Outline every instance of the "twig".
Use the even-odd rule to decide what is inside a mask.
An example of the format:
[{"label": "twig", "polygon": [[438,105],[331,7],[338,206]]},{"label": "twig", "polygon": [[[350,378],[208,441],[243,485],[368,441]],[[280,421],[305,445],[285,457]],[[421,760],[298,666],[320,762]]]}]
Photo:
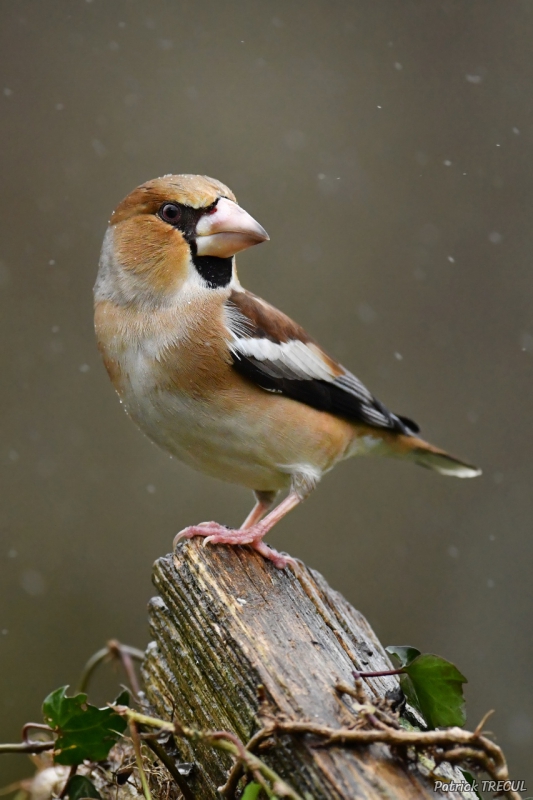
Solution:
[{"label": "twig", "polygon": [[184,798],[184,800],[195,800],[194,796],[185,778],[180,773],[173,760],[165,750],[163,745],[162,745],[156,740],[151,738],[149,739],[143,739],[146,743],[160,760],[174,779]]},{"label": "twig", "polygon": [[377,671],[370,671],[366,672],[353,670],[352,673],[355,679],[362,678],[372,678],[392,676],[397,676],[402,674],[406,671],[402,668],[396,668],[398,669],[393,669]]},{"label": "twig", "polygon": [[24,725],[22,729],[21,736],[24,743],[30,741],[28,737],[28,732],[31,730],[42,730],[48,732],[52,732],[52,728],[46,724],[29,722]]},{"label": "twig", "polygon": [[[238,759],[230,771],[226,783],[218,789],[219,793],[228,798],[233,798],[239,781],[243,773],[243,763]],[[245,749],[251,752],[253,752],[257,745],[264,741],[263,733],[261,729],[245,744]]]},{"label": "twig", "polygon": [[488,719],[495,713],[494,709],[487,711],[486,713],[476,727],[474,733],[477,735],[481,734],[482,730],[483,730]]},{"label": "twig", "polygon": [[[281,790],[282,796],[294,798],[298,797],[287,784],[282,781],[277,774],[246,749],[243,743],[239,740],[237,736],[229,732],[218,731],[210,733],[213,743],[218,740],[233,744],[237,751],[239,757],[242,764],[246,766],[252,774],[256,782],[260,784],[269,798],[275,797],[275,792],[268,785],[263,776],[270,779],[278,791]],[[230,748],[228,752],[234,752]]]},{"label": "twig", "polygon": [[[476,732],[471,732],[455,727],[444,730],[420,731],[410,731],[388,727],[384,730],[346,729],[337,729],[312,723],[276,721],[262,731],[263,739],[275,734],[314,735],[324,740],[327,746],[337,744],[352,745],[382,743],[395,747],[404,747],[409,746],[427,749],[444,748],[442,754],[437,754],[437,760],[446,761],[450,752],[455,761],[459,760],[458,755],[460,748],[463,760],[468,758],[474,761],[485,770],[490,777],[496,780],[509,780],[507,765],[501,749],[486,737]],[[505,793],[510,800],[519,800],[520,796],[516,792],[510,791]],[[453,744],[460,747],[452,749]]]},{"label": "twig", "polygon": [[78,765],[74,763],[70,768],[69,772],[62,790],[59,796],[59,800],[63,800],[66,796],[68,789],[69,781],[73,778],[77,771]]},{"label": "twig", "polygon": [[136,722],[133,718],[128,718],[131,736],[133,744],[138,771],[145,800],[152,800],[151,794],[142,763],[141,743]]},{"label": "twig", "polygon": [[137,698],[140,692],[140,688],[136,673],[133,665],[132,658],[142,661],[144,658],[144,653],[141,651],[122,644],[116,640],[110,640],[108,643],[109,652],[117,658],[121,662],[128,679],[134,697]]},{"label": "twig", "polygon": [[27,741],[22,743],[10,744],[0,744],[0,754],[5,753],[37,754],[54,749],[54,742],[50,741]]},{"label": "twig", "polygon": [[197,741],[204,741],[215,748],[229,753],[242,761],[248,770],[255,776],[259,778],[265,778],[273,784],[273,788],[266,786],[263,780],[258,780],[271,797],[275,796],[288,798],[288,800],[304,800],[279,775],[256,756],[246,749],[241,741],[233,734],[223,731],[202,731],[182,725],[179,721],[169,722],[145,715],[135,711],[125,706],[112,706],[115,712],[127,718],[130,724],[144,725],[172,733],[176,736]]},{"label": "twig", "polygon": [[465,746],[461,747],[460,746],[448,750],[434,756],[436,763],[441,763],[444,761],[451,763],[459,763],[469,759],[476,762],[482,768],[493,778],[491,771],[492,766],[490,757],[485,753],[474,748]]},{"label": "twig", "polygon": [[[369,744],[381,742],[395,746],[409,745],[430,747],[454,744],[479,744],[487,748],[494,748],[501,753],[500,749],[484,737],[462,729],[455,727],[444,730],[434,730],[425,732],[401,730],[391,728],[386,731],[335,728],[313,723],[287,721],[277,721],[269,728],[264,729],[264,736],[271,735],[275,733],[290,734],[309,734],[328,739],[331,744]],[[502,779],[507,778],[503,774],[496,776]],[[498,759],[498,766],[506,764]]]},{"label": "twig", "polygon": [[[341,694],[347,694],[357,701],[356,711],[367,716],[369,721],[373,722],[375,728],[381,728],[383,725],[399,729],[401,728],[397,716],[392,713],[388,707],[385,711],[376,704],[376,706],[369,704],[369,699],[362,681],[360,678],[356,678],[354,687],[339,680],[334,687],[337,692]],[[377,702],[382,705],[388,701],[381,700]]]},{"label": "twig", "polygon": [[[430,751],[437,762],[449,761],[455,763],[467,760],[473,761],[494,780],[505,781],[509,780],[508,768],[501,748],[481,733],[483,719],[473,733],[454,726],[445,730],[417,731],[406,730],[382,723],[378,728],[334,728],[314,723],[274,719],[255,735],[246,748],[232,733],[212,731],[205,732],[183,726],[178,721],[168,722],[137,713],[126,707],[114,707],[118,713],[141,724],[167,731],[181,737],[208,742],[213,746],[231,753],[254,775],[259,774],[273,783],[273,788],[278,795],[297,800],[302,799],[248,748],[253,743],[254,748],[269,737],[282,734],[303,735],[313,735],[323,740],[322,745],[329,746],[339,744],[356,746],[381,743],[400,748],[412,747]],[[222,790],[226,794],[235,787],[239,776],[235,770]],[[510,800],[520,800],[520,794],[510,790],[503,793]],[[374,724],[373,714],[367,714],[368,720]]]},{"label": "twig", "polygon": [[110,640],[106,646],[95,653],[87,662],[82,672],[78,686],[78,692],[86,692],[88,686],[94,672],[99,665],[105,661],[115,658],[121,662],[126,672],[133,693],[137,696],[139,689],[137,679],[132,664],[131,659],[142,661],[144,657],[144,653],[140,650],[136,648],[121,644],[116,640]]},{"label": "twig", "polygon": [[86,692],[90,680],[96,668],[105,660],[109,659],[110,655],[108,647],[105,647],[93,654],[86,663],[81,675],[77,688],[78,693],[82,693]]},{"label": "twig", "polygon": [[225,784],[219,787],[218,788],[218,792],[224,797],[232,800],[234,798],[238,783],[243,774],[243,769],[241,761],[237,761],[230,770]]}]

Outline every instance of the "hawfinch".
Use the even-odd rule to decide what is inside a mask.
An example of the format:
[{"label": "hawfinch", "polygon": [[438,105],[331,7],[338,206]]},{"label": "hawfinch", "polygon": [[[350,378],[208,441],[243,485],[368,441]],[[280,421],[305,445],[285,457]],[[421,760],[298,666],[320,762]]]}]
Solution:
[{"label": "hawfinch", "polygon": [[[98,343],[108,374],[129,416],[149,438],[183,462],[214,477],[253,489],[257,502],[240,529],[233,530],[211,521],[185,529],[175,538],[203,536],[206,543],[248,544],[280,568],[294,561],[265,545],[263,536],[314,489],[323,474],[347,457],[375,454],[402,458],[446,475],[464,478],[480,475],[480,471],[419,438],[417,425],[407,418],[391,413],[357,378],[323,350],[297,323],[240,285],[235,266],[235,254],[270,238],[262,226],[238,205],[232,191],[217,180],[197,175],[170,175],[144,183],[129,194],[114,211],[104,239],[95,291],[95,324]],[[270,511],[279,490],[289,490],[286,498]]]}]

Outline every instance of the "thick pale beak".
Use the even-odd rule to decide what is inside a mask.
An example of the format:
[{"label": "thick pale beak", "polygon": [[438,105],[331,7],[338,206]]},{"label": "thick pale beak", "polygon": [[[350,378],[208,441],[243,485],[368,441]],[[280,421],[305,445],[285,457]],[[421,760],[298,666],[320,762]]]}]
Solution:
[{"label": "thick pale beak", "polygon": [[243,209],[232,201],[226,198],[220,198],[213,211],[202,216],[196,225],[196,243],[198,256],[214,256],[224,258],[231,257],[237,253],[259,243],[269,240],[269,236],[261,225]]}]

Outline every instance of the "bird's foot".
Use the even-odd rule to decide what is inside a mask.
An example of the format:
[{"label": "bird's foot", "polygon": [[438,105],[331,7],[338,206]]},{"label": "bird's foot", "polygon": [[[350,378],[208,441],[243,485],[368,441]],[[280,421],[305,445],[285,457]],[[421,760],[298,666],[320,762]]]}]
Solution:
[{"label": "bird's foot", "polygon": [[283,569],[289,565],[296,566],[300,563],[298,560],[286,555],[280,553],[265,543],[260,538],[251,543],[251,546],[261,554],[266,560],[271,560],[278,569]]},{"label": "bird's foot", "polygon": [[230,529],[215,522],[205,522],[184,529],[175,536],[173,544],[174,549],[181,539],[189,539],[199,536],[205,537],[203,545],[211,544],[250,545],[265,558],[272,561],[277,568],[282,569],[291,564],[295,565],[297,561],[289,556],[284,556],[264,543],[262,539],[266,532],[260,523],[245,529]]},{"label": "bird's foot", "polygon": [[219,544],[250,544],[256,539],[258,534],[251,529],[253,528],[234,530],[215,522],[205,522],[188,527],[178,533],[174,539],[174,546],[182,539],[189,539],[199,536],[205,537],[203,544],[206,545],[210,543]]}]

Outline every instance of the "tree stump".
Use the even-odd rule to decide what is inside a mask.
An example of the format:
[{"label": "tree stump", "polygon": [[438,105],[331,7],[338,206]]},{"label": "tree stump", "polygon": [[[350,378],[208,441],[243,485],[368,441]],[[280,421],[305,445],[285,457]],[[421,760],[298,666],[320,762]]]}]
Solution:
[{"label": "tree stump", "polygon": [[[158,715],[170,720],[174,714],[183,723],[197,728],[233,731],[245,744],[261,726],[257,718],[260,686],[276,714],[293,720],[319,722],[334,727],[346,726],[351,699],[334,691],[337,680],[353,685],[352,671],[378,671],[392,668],[387,655],[364,617],[326,583],[320,574],[303,566],[280,570],[246,547],[204,546],[198,538],[179,545],[175,554],[157,560],[152,576],[159,595],[150,601],[149,614],[153,642],[149,645],[142,670],[149,701]],[[423,768],[392,752],[383,744],[355,747],[338,746],[324,747],[313,736],[281,736],[274,746],[257,754],[303,796],[319,800],[406,798],[439,798],[432,781],[423,775]],[[225,783],[232,758],[201,741],[177,740],[181,760],[196,763],[188,781],[193,796],[203,800],[221,798],[217,788]],[[367,680],[370,695],[377,698],[398,687],[396,676]],[[451,792],[441,796],[458,798],[474,796]],[[461,781],[461,773],[448,769],[447,775]]]}]

